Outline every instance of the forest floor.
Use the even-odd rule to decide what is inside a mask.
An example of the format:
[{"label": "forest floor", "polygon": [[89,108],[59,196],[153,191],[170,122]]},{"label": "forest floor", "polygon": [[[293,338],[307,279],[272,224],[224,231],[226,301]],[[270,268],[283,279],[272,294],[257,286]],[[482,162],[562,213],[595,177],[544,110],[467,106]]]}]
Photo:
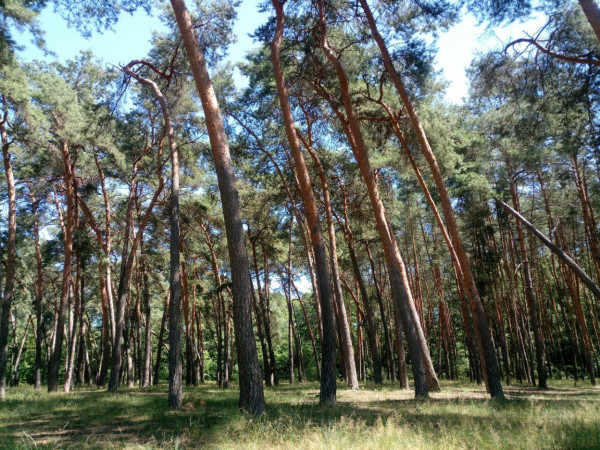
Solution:
[{"label": "forest floor", "polygon": [[543,391],[521,385],[506,387],[507,402],[489,401],[483,388],[464,382],[442,381],[442,392],[432,394],[429,400],[414,400],[412,391],[401,391],[391,384],[377,386],[367,383],[358,391],[350,391],[339,385],[337,407],[318,406],[318,383],[279,386],[266,389],[267,413],[257,421],[237,409],[237,389],[222,390],[211,384],[184,390],[184,410],[174,412],[167,409],[167,385],[161,385],[147,390],[123,389],[115,395],[101,390],[83,389],[67,394],[47,394],[25,386],[7,390],[7,401],[0,403],[0,448],[186,448],[190,447],[229,448],[341,448],[600,448],[600,389],[581,382],[550,380],[551,389]]}]

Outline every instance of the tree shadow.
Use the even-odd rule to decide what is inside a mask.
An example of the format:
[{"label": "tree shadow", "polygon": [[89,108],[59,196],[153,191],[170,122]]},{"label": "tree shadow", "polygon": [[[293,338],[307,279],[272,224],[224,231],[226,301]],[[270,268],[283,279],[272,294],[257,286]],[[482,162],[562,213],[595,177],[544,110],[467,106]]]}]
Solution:
[{"label": "tree shadow", "polygon": [[[399,391],[394,386],[385,385],[360,391],[341,390],[337,407],[322,406],[318,404],[319,385],[314,382],[300,385],[282,385],[266,389],[267,413],[256,421],[238,409],[236,386],[226,390],[209,385],[185,389],[183,410],[170,411],[166,404],[166,385],[145,390],[125,389],[115,394],[99,391],[82,390],[69,394],[26,395],[0,403],[0,447],[113,447],[137,445],[155,447],[206,446],[246,439],[249,435],[266,436],[270,433],[289,433],[297,435],[331,427],[342,427],[349,424],[368,430],[390,421],[397,422],[434,443],[438,441],[440,429],[465,434],[480,426],[484,431],[495,430],[526,434],[529,425],[522,417],[534,417],[540,411],[553,408],[571,411],[599,398],[600,391],[592,389],[552,389],[545,391],[520,386],[506,389],[508,401],[504,402],[490,401],[481,388],[468,389],[463,384],[460,392],[446,389],[426,400],[414,400],[411,392]],[[566,420],[550,431],[549,445],[569,448],[600,447],[600,417],[593,420]]]}]

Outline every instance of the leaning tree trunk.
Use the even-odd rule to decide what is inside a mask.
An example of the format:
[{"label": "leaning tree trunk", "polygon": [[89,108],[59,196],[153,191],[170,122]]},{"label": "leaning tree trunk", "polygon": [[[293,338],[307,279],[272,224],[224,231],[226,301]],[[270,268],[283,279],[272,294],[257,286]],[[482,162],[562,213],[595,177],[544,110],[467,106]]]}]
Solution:
[{"label": "leaning tree trunk", "polygon": [[343,125],[369,194],[373,211],[386,258],[394,302],[394,308],[397,331],[402,325],[406,335],[413,368],[413,372],[415,383],[415,396],[420,397],[427,397],[429,389],[439,389],[429,352],[412,296],[404,263],[385,213],[385,208],[379,194],[377,183],[370,165],[365,144],[349,93],[349,82],[345,71],[338,58],[330,47],[327,39],[323,3],[319,2],[321,29],[320,46],[327,58],[334,67],[337,75],[344,108],[347,118]]},{"label": "leaning tree trunk", "polygon": [[[600,298],[600,289],[581,267],[574,262],[565,252],[554,244],[540,231],[515,210],[499,199],[495,199],[498,205],[499,205],[508,212],[520,222],[533,234],[539,239],[555,254],[560,258],[563,263],[571,269],[572,273],[580,279],[594,294],[598,298]],[[575,313],[581,329],[583,337],[586,356],[586,361],[592,385],[596,385],[593,363],[593,349],[582,308],[580,302],[577,298],[577,292],[573,292],[572,298],[575,308]]]},{"label": "leaning tree trunk", "polygon": [[600,8],[595,0],[579,0],[579,4],[583,11],[588,21],[592,27],[597,38],[600,42]]},{"label": "leaning tree trunk", "polygon": [[476,335],[480,353],[484,355],[485,369],[487,373],[486,378],[491,397],[504,398],[498,365],[492,338],[485,312],[474,279],[467,254],[463,246],[452,204],[439,167],[415,108],[410,99],[399,74],[393,64],[384,40],[379,32],[374,18],[366,0],[359,0],[364,11],[373,37],[380,49],[386,69],[394,84],[403,102],[423,153],[429,165],[441,200],[449,234],[451,236],[464,278],[463,283],[469,298],[475,324]]},{"label": "leaning tree trunk", "polygon": [[[333,214],[330,199],[328,183],[325,171],[318,156],[310,143],[302,139],[304,145],[313,160],[319,174],[325,209],[329,243],[331,271],[333,280],[334,296],[337,305],[339,330],[341,337],[341,342],[343,347],[344,363],[346,380],[350,389],[359,389],[356,370],[356,366],[350,328],[349,324],[340,282],[340,273],[338,261],[337,245],[333,220]],[[379,378],[381,372],[379,367]]]},{"label": "leaning tree trunk", "polygon": [[281,110],[287,137],[298,174],[299,186],[306,212],[312,245],[315,256],[317,282],[322,314],[323,328],[320,403],[335,404],[336,400],[335,349],[335,334],[333,296],[327,261],[326,251],[312,186],[304,158],[296,132],[283,72],[280,55],[280,50],[283,38],[285,19],[283,8],[283,4],[276,0],[272,0],[272,3],[277,15],[276,31],[271,46],[271,55]]},{"label": "leaning tree trunk", "polygon": [[231,266],[232,282],[234,323],[239,374],[240,394],[239,405],[257,417],[265,411],[264,394],[251,316],[252,290],[247,252],[236,183],[227,140],[217,100],[208,71],[202,50],[195,34],[194,25],[184,0],[171,0],[171,2],[202,103],[220,190]]}]

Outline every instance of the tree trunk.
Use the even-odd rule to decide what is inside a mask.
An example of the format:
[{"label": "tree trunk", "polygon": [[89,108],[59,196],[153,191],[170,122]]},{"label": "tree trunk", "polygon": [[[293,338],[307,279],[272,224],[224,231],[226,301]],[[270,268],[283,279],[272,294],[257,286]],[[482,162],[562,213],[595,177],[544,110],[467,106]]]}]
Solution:
[{"label": "tree trunk", "polygon": [[151,334],[152,330],[151,315],[150,293],[149,289],[148,268],[147,261],[144,260],[143,275],[143,307],[145,315],[145,337],[144,341],[145,345],[144,354],[144,363],[140,387],[142,388],[146,388],[150,387],[152,379],[152,339]]},{"label": "tree trunk", "polygon": [[[368,241],[365,241],[365,245],[370,264],[373,282],[374,287],[384,331],[384,336],[386,347],[388,362],[388,369],[392,382],[396,382],[396,369],[392,339],[389,331],[388,322],[383,301],[377,280],[377,276],[374,262]],[[406,374],[406,366],[405,361],[401,360],[399,365],[405,369],[401,373],[400,383],[403,389],[408,389],[408,380]]]},{"label": "tree trunk", "polygon": [[30,325],[31,325],[32,319],[31,314],[27,321],[25,330],[23,335],[19,346],[15,356],[12,371],[11,386],[18,386],[19,382],[19,368],[22,354],[25,344],[26,339],[28,334]]},{"label": "tree trunk", "polygon": [[34,377],[34,389],[40,389],[42,384],[41,370],[42,362],[42,347],[43,331],[42,326],[43,304],[43,285],[42,258],[40,241],[39,222],[37,211],[38,207],[38,203],[33,193],[31,185],[29,187],[29,193],[32,209],[32,214],[34,218],[35,253],[36,257],[36,272],[35,293],[36,297],[35,301],[36,309],[35,344]]},{"label": "tree trunk", "polygon": [[[547,379],[545,363],[545,347],[539,321],[539,313],[537,303],[534,295],[529,261],[525,245],[525,238],[521,223],[520,221],[516,220],[516,227],[520,251],[525,295],[531,320],[531,326],[533,329],[535,344],[536,361],[538,380],[538,387],[541,389],[547,389]],[[515,211],[520,212],[520,204],[518,196],[516,184],[513,178],[512,169],[510,169],[511,173],[509,173],[511,196]]]},{"label": "tree trunk", "polygon": [[359,0],[362,8],[366,15],[373,37],[380,49],[386,69],[394,84],[405,106],[422,151],[430,167],[443,207],[449,233],[452,239],[464,278],[463,282],[470,301],[470,305],[475,323],[475,329],[480,353],[483,357],[487,374],[486,378],[491,397],[504,397],[492,338],[483,306],[477,289],[468,258],[463,246],[450,198],[434,154],[430,146],[420,120],[401,79],[393,64],[383,38],[379,32],[374,18],[366,0]]},{"label": "tree trunk", "polygon": [[67,302],[68,304],[71,280],[71,267],[73,248],[73,238],[75,217],[74,212],[75,193],[74,188],[74,170],[67,142],[61,142],[61,153],[63,158],[64,168],[64,175],[65,193],[67,209],[67,216],[65,224],[65,250],[63,272],[62,289],[57,318],[56,327],[55,340],[52,352],[48,377],[48,391],[53,393],[57,391],[62,352],[62,347],[64,335],[63,330],[65,325]]},{"label": "tree trunk", "polygon": [[276,31],[271,46],[271,54],[280,105],[284,124],[288,141],[291,148],[298,176],[299,186],[306,212],[312,246],[315,255],[316,273],[323,325],[320,402],[326,404],[336,404],[335,334],[333,296],[331,282],[327,265],[327,256],[313,190],[294,124],[287,87],[285,81],[280,56],[285,20],[283,5],[278,0],[273,0],[272,4],[276,12],[277,20]]},{"label": "tree trunk", "polygon": [[163,311],[163,315],[161,321],[161,325],[158,338],[157,347],[157,354],[153,379],[153,384],[157,385],[159,381],[160,369],[161,362],[162,356],[162,349],[164,342],[164,335],[168,313],[170,309],[170,294],[171,296],[170,289],[167,294]]},{"label": "tree trunk", "polygon": [[[333,216],[329,192],[328,183],[325,171],[318,156],[312,147],[311,143],[301,139],[304,145],[314,162],[319,174],[323,197],[323,203],[325,207],[329,243],[331,272],[333,281],[333,293],[337,306],[339,330],[343,347],[344,362],[346,378],[349,388],[355,390],[359,388],[356,370],[356,365],[354,355],[354,351],[351,338],[351,333],[340,282],[340,274],[337,251],[337,245],[333,220]],[[301,137],[299,131],[297,136]]]},{"label": "tree trunk", "polygon": [[402,326],[406,335],[413,368],[413,372],[415,383],[415,396],[420,397],[427,397],[429,389],[439,389],[423,332],[410,290],[405,266],[385,213],[385,208],[379,194],[377,184],[369,161],[365,142],[350,98],[348,78],[338,58],[328,44],[324,19],[324,4],[320,0],[321,32],[321,47],[327,58],[334,67],[336,71],[345,112],[347,119],[340,118],[367,188],[371,202],[373,211],[386,258],[392,291],[397,332]]},{"label": "tree trunk", "polygon": [[595,0],[579,0],[579,4],[581,7],[588,21],[592,27],[597,38],[600,42],[600,8]]},{"label": "tree trunk", "polygon": [[264,395],[251,317],[252,288],[244,233],[242,225],[238,195],[228,144],[218,104],[200,45],[195,35],[194,24],[183,0],[171,0],[172,5],[203,107],[216,170],[223,209],[232,274],[233,308],[240,387],[240,407],[259,417],[264,411]]}]

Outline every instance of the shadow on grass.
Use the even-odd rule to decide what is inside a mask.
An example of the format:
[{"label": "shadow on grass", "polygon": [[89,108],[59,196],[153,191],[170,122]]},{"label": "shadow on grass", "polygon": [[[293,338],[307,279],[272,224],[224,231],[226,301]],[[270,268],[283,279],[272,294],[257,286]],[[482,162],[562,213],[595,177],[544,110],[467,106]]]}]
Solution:
[{"label": "shadow on grass", "polygon": [[183,410],[171,411],[166,408],[166,386],[153,387],[147,390],[125,389],[116,394],[93,390],[83,390],[68,394],[54,394],[38,393],[28,388],[19,388],[9,393],[8,400],[0,405],[0,447],[120,447],[124,445],[138,445],[154,447],[225,446],[249,439],[257,440],[287,433],[295,436],[330,428],[343,428],[347,423],[366,431],[391,421],[416,432],[428,442],[440,442],[440,428],[467,438],[472,432],[493,433],[531,434],[531,421],[541,414],[552,415],[547,411],[570,415],[551,429],[547,446],[571,447],[600,447],[600,419],[578,421],[573,409],[585,410],[587,405],[598,404],[600,391],[560,388],[546,391],[520,386],[507,388],[508,400],[500,403],[488,400],[482,390],[463,384],[444,385],[443,397],[420,400],[413,399],[410,392],[401,392],[391,385],[376,386],[369,384],[359,392],[341,389],[337,407],[318,406],[319,385],[314,382],[302,385],[282,385],[266,389],[267,411],[264,417],[254,420],[237,409],[237,389],[221,390],[213,385],[185,389]]}]

